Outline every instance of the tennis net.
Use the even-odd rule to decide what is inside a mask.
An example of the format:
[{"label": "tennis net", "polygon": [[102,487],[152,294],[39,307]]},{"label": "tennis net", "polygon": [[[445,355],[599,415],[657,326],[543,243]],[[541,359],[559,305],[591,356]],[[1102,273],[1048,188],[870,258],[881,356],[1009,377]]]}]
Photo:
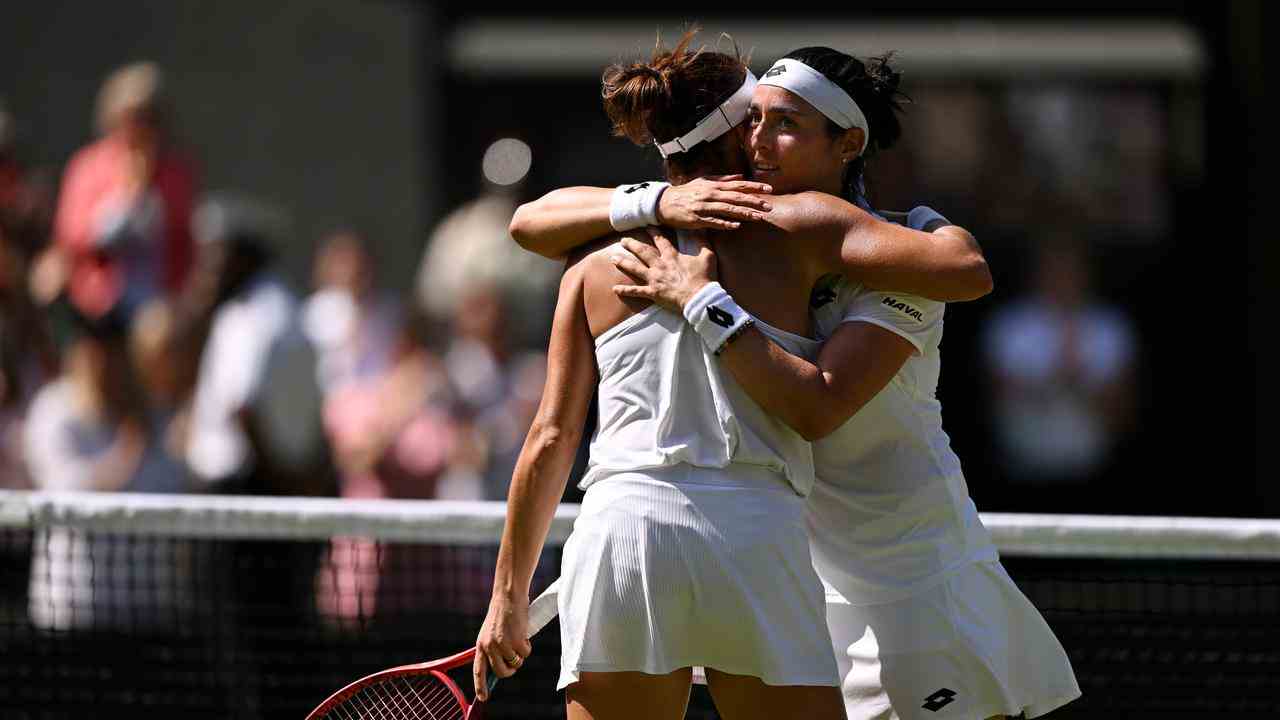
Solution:
[{"label": "tennis net", "polygon": [[[28,719],[128,713],[131,717],[300,718],[331,691],[370,671],[450,654],[472,643],[484,616],[505,509],[502,503],[0,492],[0,717]],[[1280,521],[1179,518],[984,514],[1010,574],[1047,618],[1070,655],[1085,696],[1053,717],[1280,717]],[[558,669],[558,627],[553,623],[536,639],[534,657],[496,693],[490,718],[563,718],[562,700],[554,690]],[[577,506],[560,506],[533,584],[535,593],[553,581]],[[688,717],[715,718],[709,699],[698,689]]]}]

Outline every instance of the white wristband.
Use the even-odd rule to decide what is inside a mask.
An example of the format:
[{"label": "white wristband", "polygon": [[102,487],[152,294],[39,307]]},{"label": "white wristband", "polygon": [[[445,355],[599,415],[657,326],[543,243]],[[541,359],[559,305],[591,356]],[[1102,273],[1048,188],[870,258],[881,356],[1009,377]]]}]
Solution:
[{"label": "white wristband", "polygon": [[912,229],[923,231],[932,221],[939,220],[946,224],[951,224],[945,217],[927,206],[918,206],[909,211],[907,218],[907,226]]},{"label": "white wristband", "polygon": [[718,355],[726,344],[754,322],[753,318],[733,300],[718,282],[711,282],[699,290],[684,306],[683,313],[685,318],[695,330],[712,353]]},{"label": "white wristband", "polygon": [[617,231],[626,231],[651,225],[658,225],[657,212],[658,204],[663,191],[671,185],[667,182],[655,181],[649,181],[636,184],[618,186],[614,191],[611,200],[609,213],[611,226]]}]

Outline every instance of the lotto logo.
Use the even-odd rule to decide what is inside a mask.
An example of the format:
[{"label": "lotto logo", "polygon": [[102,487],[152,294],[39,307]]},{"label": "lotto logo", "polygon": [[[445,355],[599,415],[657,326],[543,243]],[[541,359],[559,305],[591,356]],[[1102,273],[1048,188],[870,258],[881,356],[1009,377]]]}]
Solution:
[{"label": "lotto logo", "polygon": [[778,66],[771,69],[763,76],[766,78],[768,78],[780,75],[786,72],[787,68],[784,64],[783,66]]},{"label": "lotto logo", "polygon": [[714,323],[722,327],[727,328],[731,327],[733,320],[732,316],[727,312],[713,305],[707,308],[707,313],[710,320]]},{"label": "lotto logo", "polygon": [[639,184],[634,185],[623,191],[625,195],[626,194],[630,194],[638,190],[646,188],[650,185],[647,181]]},{"label": "lotto logo", "polygon": [[932,712],[936,712],[954,701],[954,697],[958,694],[954,691],[946,688],[941,688],[925,698],[925,702],[921,707]]}]

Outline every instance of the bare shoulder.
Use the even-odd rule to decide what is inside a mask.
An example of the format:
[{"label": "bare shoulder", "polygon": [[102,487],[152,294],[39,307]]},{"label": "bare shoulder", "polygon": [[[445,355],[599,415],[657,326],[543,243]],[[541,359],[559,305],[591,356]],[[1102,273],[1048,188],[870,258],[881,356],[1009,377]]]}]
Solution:
[{"label": "bare shoulder", "polygon": [[627,237],[650,244],[653,244],[646,232],[637,233],[614,233],[574,249],[567,259],[567,272],[578,272],[588,284],[605,282],[610,286],[627,278],[624,274],[617,270],[611,259],[620,252],[625,252],[620,243],[623,238]]},{"label": "bare shoulder", "polygon": [[768,219],[781,228],[790,232],[802,232],[848,225],[851,219],[857,216],[861,211],[854,205],[840,198],[822,192],[809,191],[770,198],[773,208]]},{"label": "bare shoulder", "polygon": [[615,233],[592,242],[573,251],[567,260],[565,277],[562,281],[562,294],[566,283],[572,284],[576,289],[586,312],[592,336],[597,336],[623,319],[646,308],[649,302],[619,297],[613,292],[614,285],[631,285],[633,280],[616,268],[612,258],[619,253],[626,252],[619,243],[624,236],[650,243],[647,233]]}]

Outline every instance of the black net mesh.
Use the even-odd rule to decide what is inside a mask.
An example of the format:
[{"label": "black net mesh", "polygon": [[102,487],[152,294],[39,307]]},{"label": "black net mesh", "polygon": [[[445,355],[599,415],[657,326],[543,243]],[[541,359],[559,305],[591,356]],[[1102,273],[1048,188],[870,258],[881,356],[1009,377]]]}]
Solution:
[{"label": "black net mesh", "polygon": [[[332,692],[360,676],[391,666],[447,656],[472,644],[486,609],[497,545],[376,541],[358,538],[245,540],[89,531],[54,525],[16,526],[0,528],[0,717],[8,719],[79,717],[300,718]],[[1065,718],[1280,717],[1280,561],[1004,558],[1009,573],[1044,615],[1069,653],[1085,696],[1052,715]],[[490,718],[563,718],[563,696],[554,690],[558,674],[559,630],[554,621],[534,641],[535,653],[515,677],[500,684],[487,713]],[[537,592],[558,574],[559,546],[550,545],[532,583]],[[697,687],[689,713],[690,718],[716,717],[704,688]],[[454,678],[470,697],[469,671],[459,670]]]}]

